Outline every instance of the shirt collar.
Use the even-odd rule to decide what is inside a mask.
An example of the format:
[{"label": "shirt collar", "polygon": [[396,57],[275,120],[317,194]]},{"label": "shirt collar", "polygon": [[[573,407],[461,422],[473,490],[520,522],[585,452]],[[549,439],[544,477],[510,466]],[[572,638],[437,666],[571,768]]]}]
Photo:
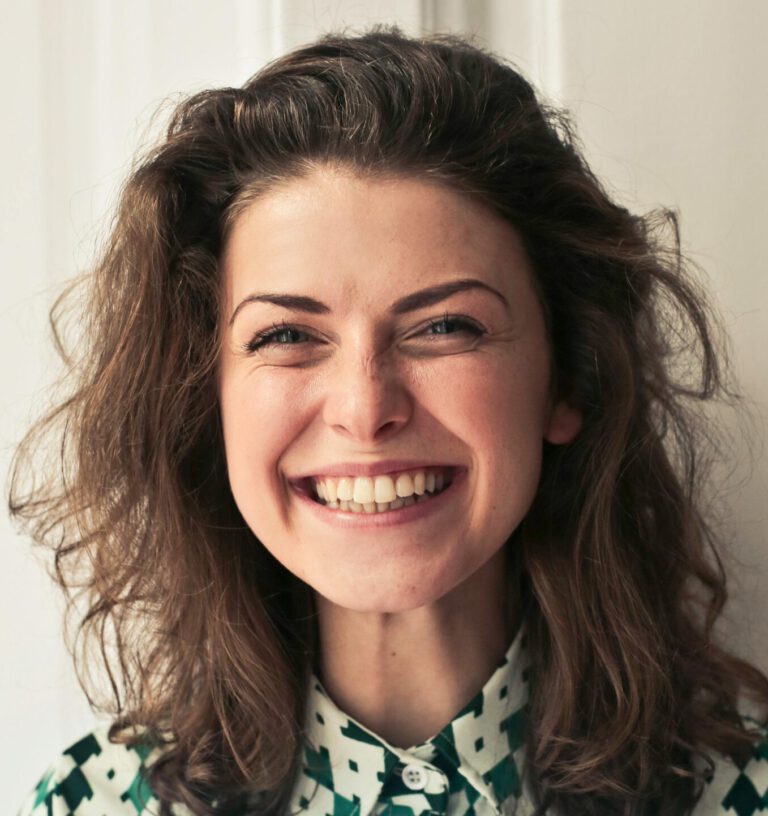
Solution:
[{"label": "shirt collar", "polygon": [[[291,812],[306,811],[332,813],[336,816],[371,816],[379,799],[410,807],[418,814],[422,810],[446,811],[448,796],[466,797],[467,810],[481,795],[495,812],[508,798],[520,796],[524,742],[524,718],[529,696],[528,681],[528,659],[524,628],[521,626],[504,656],[482,689],[442,730],[429,740],[406,750],[393,746],[339,709],[328,695],[316,675],[311,675],[306,710],[303,762],[291,798]],[[403,777],[403,770],[414,765],[421,769],[415,772],[425,785],[421,790],[412,790]]]}]

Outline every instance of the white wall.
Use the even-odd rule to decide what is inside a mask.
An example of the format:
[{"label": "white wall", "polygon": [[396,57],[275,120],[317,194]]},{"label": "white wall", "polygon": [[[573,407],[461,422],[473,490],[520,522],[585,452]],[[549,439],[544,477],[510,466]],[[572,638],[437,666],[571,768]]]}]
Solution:
[{"label": "white wall", "polygon": [[722,3],[715,0],[637,3],[583,0],[563,4],[562,94],[574,111],[595,171],[608,178],[621,199],[647,209],[659,204],[674,206],[681,213],[682,235],[687,254],[698,264],[715,293],[732,343],[734,368],[745,396],[752,401],[754,428],[742,429],[728,411],[716,415],[727,427],[735,458],[734,472],[721,467],[723,509],[729,509],[728,524],[734,556],[744,563],[736,570],[728,634],[734,648],[768,668],[768,594],[765,589],[768,572],[768,461],[764,447],[768,433],[768,262],[763,243],[768,216],[768,110],[766,106],[764,58],[760,42],[768,30],[768,4],[761,2]]},{"label": "white wall", "polygon": [[[735,648],[766,667],[766,603],[759,587],[766,574],[768,459],[761,449],[768,425],[768,380],[764,352],[768,345],[768,287],[762,241],[768,210],[762,190],[768,189],[768,118],[763,93],[762,38],[768,27],[768,5],[756,0],[727,4],[714,0],[647,0],[643,3],[612,0],[400,0],[356,2],[222,0],[216,4],[175,0],[75,0],[71,3],[3,0],[0,56],[4,91],[0,212],[0,335],[4,389],[0,401],[0,466],[5,473],[13,445],[43,403],[42,389],[54,370],[46,323],[53,286],[89,263],[117,186],[137,145],[149,138],[150,116],[163,97],[219,84],[239,84],[266,60],[330,27],[396,21],[413,34],[424,27],[474,31],[494,50],[514,59],[553,98],[573,111],[591,163],[624,203],[643,210],[662,203],[681,210],[684,243],[709,277],[733,338],[734,364],[744,390],[754,402],[756,428],[750,445],[735,435],[736,474],[724,496],[736,555],[742,560],[728,632]],[[2,517],[0,559],[0,718],[4,737],[0,752],[0,788],[14,809],[55,754],[94,725],[61,644],[59,599],[40,565]]]}]

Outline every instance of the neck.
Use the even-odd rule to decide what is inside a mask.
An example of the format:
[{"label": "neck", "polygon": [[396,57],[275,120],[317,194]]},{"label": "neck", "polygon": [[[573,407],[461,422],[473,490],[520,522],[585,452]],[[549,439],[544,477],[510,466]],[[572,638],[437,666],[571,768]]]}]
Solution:
[{"label": "neck", "polygon": [[507,577],[506,546],[464,582],[433,603],[403,612],[361,612],[343,608],[317,595],[320,643],[319,676],[328,694],[343,711],[395,747],[407,749],[437,734],[481,689],[508,648],[520,621],[520,597],[514,595]]}]

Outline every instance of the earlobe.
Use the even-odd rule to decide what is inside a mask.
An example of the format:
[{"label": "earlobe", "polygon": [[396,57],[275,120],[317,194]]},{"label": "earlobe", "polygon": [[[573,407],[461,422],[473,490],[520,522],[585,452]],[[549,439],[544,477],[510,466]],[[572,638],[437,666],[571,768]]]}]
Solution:
[{"label": "earlobe", "polygon": [[582,422],[582,413],[580,408],[571,405],[564,401],[554,404],[544,436],[546,440],[552,444],[560,445],[567,444],[573,441],[581,430]]}]

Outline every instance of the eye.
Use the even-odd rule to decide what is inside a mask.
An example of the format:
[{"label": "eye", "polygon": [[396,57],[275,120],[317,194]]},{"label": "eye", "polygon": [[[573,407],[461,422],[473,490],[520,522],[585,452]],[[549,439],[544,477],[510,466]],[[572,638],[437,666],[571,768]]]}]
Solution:
[{"label": "eye", "polygon": [[457,354],[474,350],[483,337],[489,332],[473,319],[464,316],[444,314],[441,318],[432,320],[413,331],[404,341],[402,348],[409,354],[416,357]]},{"label": "eye", "polygon": [[476,337],[484,334],[484,330],[473,322],[461,317],[445,315],[443,318],[430,322],[426,329],[426,334],[431,335],[468,334]]},{"label": "eye", "polygon": [[251,353],[268,348],[290,348],[297,345],[307,343],[310,339],[310,334],[296,327],[285,324],[274,324],[271,328],[257,334],[244,345],[244,350]]},{"label": "eye", "polygon": [[473,334],[477,336],[483,333],[483,330],[477,325],[461,317],[452,317],[447,315],[439,320],[433,320],[427,327],[427,334],[456,334],[457,332]]}]

